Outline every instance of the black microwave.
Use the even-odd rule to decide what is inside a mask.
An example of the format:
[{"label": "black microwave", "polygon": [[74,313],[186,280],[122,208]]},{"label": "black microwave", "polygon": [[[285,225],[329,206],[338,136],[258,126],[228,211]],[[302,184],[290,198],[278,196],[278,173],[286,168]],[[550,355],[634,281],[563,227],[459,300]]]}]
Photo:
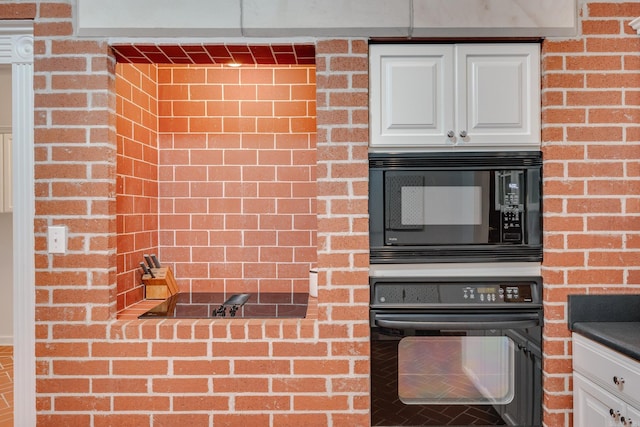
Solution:
[{"label": "black microwave", "polygon": [[534,262],[542,260],[542,154],[538,151],[520,151],[516,152],[392,153],[369,153],[370,263],[494,262]]}]

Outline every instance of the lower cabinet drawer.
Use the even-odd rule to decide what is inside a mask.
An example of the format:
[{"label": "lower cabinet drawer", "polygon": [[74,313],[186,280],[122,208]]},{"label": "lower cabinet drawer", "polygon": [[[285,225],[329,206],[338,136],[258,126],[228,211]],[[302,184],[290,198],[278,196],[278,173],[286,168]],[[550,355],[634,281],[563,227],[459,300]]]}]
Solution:
[{"label": "lower cabinet drawer", "polygon": [[626,404],[622,401],[587,379],[585,377],[574,371],[574,425],[582,427],[621,427],[619,421],[626,418]]},{"label": "lower cabinet drawer", "polygon": [[573,366],[575,370],[634,406],[640,406],[640,362],[634,360],[609,348],[577,334],[573,334]]}]

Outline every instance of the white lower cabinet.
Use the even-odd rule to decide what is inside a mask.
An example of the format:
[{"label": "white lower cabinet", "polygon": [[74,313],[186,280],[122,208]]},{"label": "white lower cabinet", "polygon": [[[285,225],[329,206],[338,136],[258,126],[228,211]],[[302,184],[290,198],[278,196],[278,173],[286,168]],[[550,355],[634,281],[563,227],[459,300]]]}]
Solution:
[{"label": "white lower cabinet", "polygon": [[582,427],[602,427],[625,426],[621,423],[627,421],[626,404],[622,401],[576,372],[574,372],[574,425]]},{"label": "white lower cabinet", "polygon": [[573,334],[573,344],[574,364],[573,368],[574,400],[574,427],[625,427],[640,426],[640,408],[638,404],[640,397],[635,394],[634,389],[640,382],[640,363],[628,357],[577,334]]},{"label": "white lower cabinet", "polygon": [[2,169],[0,172],[0,181],[1,179],[0,191],[2,194],[0,204],[0,212],[12,212],[13,208],[12,185],[12,134],[1,134],[0,139],[1,146],[0,162]]},{"label": "white lower cabinet", "polygon": [[627,425],[630,427],[635,425],[636,426],[640,425],[640,408],[634,407],[629,406],[628,408],[627,406]]}]

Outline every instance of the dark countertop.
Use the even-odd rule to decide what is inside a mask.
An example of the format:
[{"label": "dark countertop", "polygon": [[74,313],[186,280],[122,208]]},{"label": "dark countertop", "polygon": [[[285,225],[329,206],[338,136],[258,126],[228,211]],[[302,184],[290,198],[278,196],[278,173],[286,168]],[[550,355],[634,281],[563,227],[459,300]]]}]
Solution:
[{"label": "dark countertop", "polygon": [[640,362],[640,295],[621,294],[623,295],[569,295],[568,304],[568,311],[569,329],[634,359]]},{"label": "dark countertop", "polygon": [[640,362],[640,322],[578,322],[574,324],[573,331],[593,340]]}]

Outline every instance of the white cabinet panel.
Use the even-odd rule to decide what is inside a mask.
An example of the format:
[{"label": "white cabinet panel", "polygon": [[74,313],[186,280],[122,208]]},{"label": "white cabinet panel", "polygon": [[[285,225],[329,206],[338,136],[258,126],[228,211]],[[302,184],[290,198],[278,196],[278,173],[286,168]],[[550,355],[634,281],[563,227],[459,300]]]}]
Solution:
[{"label": "white cabinet panel", "polygon": [[603,426],[632,426],[640,424],[640,411],[637,406],[639,396],[637,386],[640,381],[640,363],[599,343],[574,333],[572,334],[573,350],[574,402],[574,425],[590,427]]},{"label": "white cabinet panel", "polygon": [[372,97],[370,108],[371,112],[372,146],[392,146],[396,145],[419,146],[432,142],[443,143],[447,140],[446,135],[453,125],[453,100],[451,96],[454,81],[451,71],[453,64],[453,50],[451,46],[411,45],[374,45],[371,49],[371,65],[370,72]]},{"label": "white cabinet panel", "polygon": [[628,427],[631,427],[640,425],[640,408],[633,407],[631,406],[627,406],[626,421]]},{"label": "white cabinet panel", "polygon": [[[630,403],[636,405],[640,404],[640,364],[632,359],[593,341],[578,335],[573,339],[573,357],[574,369],[581,372],[593,381],[608,389]],[[591,369],[597,365],[598,369]]]},{"label": "white cabinet panel", "polygon": [[[620,426],[619,419],[624,416],[625,404],[620,400],[595,385],[577,373],[574,373],[574,425],[584,427],[607,427]],[[613,411],[613,417],[610,411]]]},{"label": "white cabinet panel", "polygon": [[454,146],[473,149],[478,146],[497,149],[540,148],[540,57],[538,44],[520,44],[461,44],[457,45],[435,44],[371,45],[370,50],[370,80],[371,147],[450,149]]},{"label": "white cabinet panel", "polygon": [[494,45],[462,45],[458,47],[457,75],[461,76],[458,83],[458,115],[456,120],[459,131],[466,132],[468,142],[474,144],[507,144],[511,143],[540,144],[539,46],[534,44],[522,45],[502,45],[498,48]]}]

